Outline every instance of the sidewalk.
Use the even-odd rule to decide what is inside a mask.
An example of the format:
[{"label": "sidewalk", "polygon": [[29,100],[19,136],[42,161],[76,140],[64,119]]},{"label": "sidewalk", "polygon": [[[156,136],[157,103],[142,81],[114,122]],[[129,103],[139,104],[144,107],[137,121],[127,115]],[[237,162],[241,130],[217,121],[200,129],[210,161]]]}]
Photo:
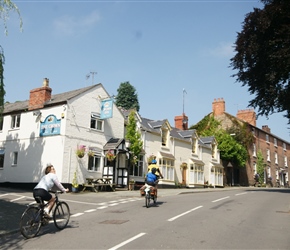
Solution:
[{"label": "sidewalk", "polygon": [[[22,204],[18,204],[17,202],[6,201],[0,198],[0,238],[11,234],[19,232],[19,224],[21,216],[27,206]],[[163,188],[158,189],[158,196],[161,197],[184,194],[200,192],[226,191],[234,189],[240,189],[240,187],[232,187],[228,188],[210,188],[202,189],[204,188],[196,189],[179,188],[173,189],[161,189]],[[106,199],[111,198],[113,199],[125,197],[133,197],[140,198],[140,194],[139,190],[135,190],[131,191],[127,190],[117,190],[114,192],[101,192],[97,193],[91,192],[85,192],[85,196],[86,195],[98,196],[98,198],[106,197]],[[74,196],[74,198],[80,197],[84,194],[80,193],[76,194],[72,193],[63,194],[66,196],[65,199],[70,199],[70,197]],[[3,191],[7,190],[7,193],[17,193],[17,190],[13,189],[14,190],[6,189],[0,189]]]}]

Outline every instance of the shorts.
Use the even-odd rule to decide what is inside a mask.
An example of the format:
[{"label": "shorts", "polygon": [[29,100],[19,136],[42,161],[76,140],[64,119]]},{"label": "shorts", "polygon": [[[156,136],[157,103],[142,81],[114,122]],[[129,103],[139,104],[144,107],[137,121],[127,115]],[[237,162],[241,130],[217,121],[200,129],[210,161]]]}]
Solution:
[{"label": "shorts", "polygon": [[41,197],[42,200],[47,201],[51,200],[52,198],[52,196],[47,190],[43,189],[34,189],[33,191],[33,195],[34,199],[38,202],[38,200],[34,198],[38,197],[36,196]]}]

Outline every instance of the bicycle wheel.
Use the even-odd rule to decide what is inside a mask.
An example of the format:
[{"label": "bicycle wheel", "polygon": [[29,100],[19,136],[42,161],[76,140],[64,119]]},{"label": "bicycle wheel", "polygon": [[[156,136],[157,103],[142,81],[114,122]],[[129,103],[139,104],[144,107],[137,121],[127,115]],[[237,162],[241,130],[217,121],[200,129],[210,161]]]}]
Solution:
[{"label": "bicycle wheel", "polygon": [[150,202],[150,195],[147,191],[146,193],[145,196],[145,204],[148,209]]},{"label": "bicycle wheel", "polygon": [[21,217],[20,224],[20,229],[21,233],[24,237],[28,239],[36,236],[38,233],[40,229],[41,225],[41,211],[36,207],[28,207],[24,212]]},{"label": "bicycle wheel", "polygon": [[54,223],[57,228],[61,230],[65,228],[67,225],[69,221],[70,217],[70,210],[68,204],[64,202],[59,202],[56,206],[56,207],[54,211],[53,216]]}]

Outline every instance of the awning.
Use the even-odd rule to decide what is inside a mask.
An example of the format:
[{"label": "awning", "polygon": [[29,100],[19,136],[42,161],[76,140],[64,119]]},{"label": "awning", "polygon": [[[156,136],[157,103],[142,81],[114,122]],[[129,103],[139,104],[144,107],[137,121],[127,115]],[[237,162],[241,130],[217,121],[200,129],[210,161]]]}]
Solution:
[{"label": "awning", "polygon": [[111,150],[113,150],[117,149],[124,140],[123,138],[111,138],[104,146],[103,150],[106,151]]},{"label": "awning", "polygon": [[194,163],[201,165],[205,165],[205,163],[203,161],[192,158],[191,157],[191,161]]},{"label": "awning", "polygon": [[159,151],[160,154],[162,158],[165,158],[175,160],[175,158],[172,154],[168,153],[161,152]]}]

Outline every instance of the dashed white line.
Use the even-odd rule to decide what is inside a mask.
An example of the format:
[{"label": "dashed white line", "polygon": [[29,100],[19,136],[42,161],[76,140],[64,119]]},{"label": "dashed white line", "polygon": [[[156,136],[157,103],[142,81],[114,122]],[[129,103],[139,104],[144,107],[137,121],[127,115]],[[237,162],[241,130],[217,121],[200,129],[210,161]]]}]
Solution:
[{"label": "dashed white line", "polygon": [[12,202],[25,198],[25,196],[21,196],[21,197],[11,200],[11,202]]},{"label": "dashed white line", "polygon": [[212,201],[213,202],[217,202],[231,197],[228,196],[223,198],[222,198]]},{"label": "dashed white line", "polygon": [[249,192],[245,192],[243,193],[235,194],[235,196],[243,195],[248,193]]},{"label": "dashed white line", "polygon": [[71,217],[77,217],[83,215],[85,213],[78,213],[71,215]]},{"label": "dashed white line", "polygon": [[97,210],[95,209],[91,209],[89,210],[83,211],[87,213],[94,212]]},{"label": "dashed white line", "polygon": [[168,218],[168,222],[169,220],[170,222],[175,220],[176,219],[189,213],[203,207],[204,206],[200,206],[196,207],[181,214],[176,216],[169,219]]},{"label": "dashed white line", "polygon": [[131,242],[136,239],[141,237],[147,233],[139,233],[139,234],[119,244],[107,250],[115,250]]}]

